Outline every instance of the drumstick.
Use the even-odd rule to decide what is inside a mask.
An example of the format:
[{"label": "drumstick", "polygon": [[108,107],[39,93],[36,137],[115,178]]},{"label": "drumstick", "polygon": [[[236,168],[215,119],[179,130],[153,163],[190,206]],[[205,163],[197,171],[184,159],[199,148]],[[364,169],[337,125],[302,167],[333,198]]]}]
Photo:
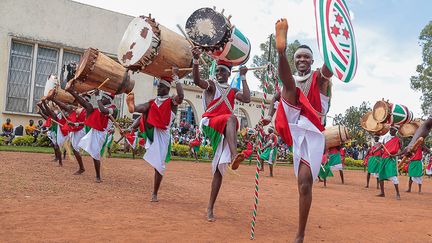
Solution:
[{"label": "drumstick", "polygon": [[97,88],[98,89],[99,89],[105,85],[110,79],[108,78],[106,78],[106,80],[100,84]]},{"label": "drumstick", "polygon": [[[409,152],[410,152],[410,153],[418,148],[418,146],[419,146],[423,143],[424,139],[425,138],[421,137],[417,139],[412,148]],[[410,157],[406,155],[402,158],[402,159],[400,163],[398,164],[398,168],[402,167],[406,162],[407,164],[407,162]]]},{"label": "drumstick", "polygon": [[[190,44],[190,45],[194,47],[195,45],[192,41],[186,34],[183,29],[178,23],[177,25],[178,29],[180,30],[183,35]],[[202,63],[203,64],[207,65],[207,64],[203,58],[204,57],[200,56],[200,59]]]},{"label": "drumstick", "polygon": [[[267,66],[257,66],[259,67],[253,67],[247,69],[249,70],[258,70],[267,68]],[[241,70],[239,69],[235,70],[231,71],[233,72],[238,72]]]},{"label": "drumstick", "polygon": [[57,124],[61,126],[63,126],[63,124],[61,124],[55,120],[53,119],[50,120]]},{"label": "drumstick", "polygon": [[[179,71],[191,71],[194,69],[192,68],[178,68]],[[164,69],[165,72],[172,71],[172,69]]]},{"label": "drumstick", "polygon": [[117,141],[114,142],[118,144],[124,137],[123,134]]},{"label": "drumstick", "polygon": [[122,134],[123,131],[119,124],[117,122],[112,115],[109,115],[109,118],[113,123],[118,130],[119,128],[119,130]]}]

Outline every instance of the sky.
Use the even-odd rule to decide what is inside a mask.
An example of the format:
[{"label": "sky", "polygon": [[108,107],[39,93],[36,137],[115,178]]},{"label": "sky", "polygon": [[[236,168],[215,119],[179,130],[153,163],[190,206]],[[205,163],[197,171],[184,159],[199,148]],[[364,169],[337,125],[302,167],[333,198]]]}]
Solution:
[{"label": "sky", "polygon": [[[351,106],[359,106],[364,100],[372,105],[382,98],[388,99],[393,103],[399,103],[407,106],[414,113],[414,117],[421,117],[421,93],[413,91],[410,87],[410,76],[415,75],[416,66],[421,63],[422,59],[418,38],[421,31],[432,19],[431,11],[432,1],[426,0],[346,0],[350,12],[357,45],[358,61],[357,73],[354,79],[347,84],[333,77],[333,93],[329,115],[331,117],[338,113],[342,113]],[[313,0],[209,0],[205,1],[195,0],[170,1],[166,0],[151,1],[127,0],[118,1],[110,0],[77,0],[79,2],[134,16],[151,14],[159,23],[172,30],[179,33],[176,25],[179,24],[184,27],[187,19],[196,9],[215,6],[218,11],[225,9],[225,15],[232,15],[231,22],[243,32],[249,39],[252,45],[251,56],[248,65],[252,64],[252,56],[260,54],[259,44],[265,42],[269,35],[274,32],[274,24],[278,18],[287,18],[289,24],[288,43],[298,39],[303,44],[307,44],[313,49],[315,62],[313,68],[321,67],[324,61],[319,53],[317,44]],[[253,77],[252,72],[247,75],[248,83],[252,90],[258,90],[259,81]]]}]

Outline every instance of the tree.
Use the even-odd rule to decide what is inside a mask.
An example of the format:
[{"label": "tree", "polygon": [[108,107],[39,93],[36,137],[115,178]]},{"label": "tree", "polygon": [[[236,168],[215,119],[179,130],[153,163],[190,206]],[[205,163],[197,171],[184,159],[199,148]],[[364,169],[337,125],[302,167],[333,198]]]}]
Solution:
[{"label": "tree", "polygon": [[420,34],[419,38],[420,42],[420,46],[422,46],[422,60],[424,62],[416,67],[417,75],[410,78],[411,84],[411,88],[416,91],[422,91],[422,96],[421,98],[422,102],[421,106],[424,114],[428,115],[429,110],[432,106],[432,21],[430,21],[423,29]]},{"label": "tree", "polygon": [[[275,40],[274,35],[270,35],[269,39],[264,43],[260,43],[260,49],[262,52],[261,56],[255,55],[253,58],[253,63],[257,66],[262,66],[266,65],[270,62],[272,64],[277,68],[277,61],[278,59],[277,52],[275,49]],[[288,61],[292,70],[295,70],[295,67],[293,57],[296,50],[301,43],[297,40],[292,43],[288,44],[286,52],[287,52]],[[262,89],[264,88],[265,74],[265,70],[256,70],[253,75],[261,81],[260,88]],[[274,93],[274,83],[269,81],[269,86],[268,91],[269,95]],[[271,48],[269,54],[269,44],[271,40]]]},{"label": "tree", "polygon": [[360,122],[361,119],[366,112],[371,111],[370,103],[363,101],[359,107],[352,106],[346,110],[344,114],[337,114],[333,119],[333,125],[342,125],[347,127],[351,139],[356,141],[358,145],[364,143],[368,140],[367,139],[365,130],[361,127]]}]

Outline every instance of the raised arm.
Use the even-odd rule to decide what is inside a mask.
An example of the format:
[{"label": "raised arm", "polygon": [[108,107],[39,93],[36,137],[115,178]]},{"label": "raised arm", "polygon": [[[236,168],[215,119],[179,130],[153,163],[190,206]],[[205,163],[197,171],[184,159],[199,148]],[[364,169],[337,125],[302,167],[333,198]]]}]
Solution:
[{"label": "raised arm", "polygon": [[286,101],[293,105],[297,105],[297,94],[295,81],[292,74],[291,68],[290,68],[286,54],[286,46],[288,27],[288,23],[286,19],[281,19],[276,22],[276,46],[278,53],[278,73],[283,85],[282,96]]},{"label": "raised arm", "polygon": [[251,99],[250,94],[250,90],[247,83],[246,78],[246,74],[248,70],[247,67],[241,67],[240,70],[240,75],[242,83],[243,89],[243,91],[241,92],[237,92],[236,95],[236,99],[244,103],[250,103]]},{"label": "raised arm", "polygon": [[143,113],[143,114],[147,113],[147,112],[149,108],[149,102],[146,102],[141,104],[135,105],[134,97],[134,93],[132,92],[131,92],[127,95],[126,99],[126,103],[128,107],[128,111],[131,113],[135,113],[133,112],[139,113]]},{"label": "raised arm", "polygon": [[177,110],[178,105],[182,104],[182,103],[184,99],[184,93],[183,88],[180,82],[179,83],[178,70],[179,72],[178,67],[174,66],[176,67],[172,67],[173,77],[174,82],[175,80],[176,88],[176,94],[173,99],[172,111],[176,114]]},{"label": "raised arm", "polygon": [[71,113],[73,110],[74,109],[73,106],[64,103],[55,99],[50,100],[53,102],[63,110],[67,112],[67,113]]},{"label": "raised arm", "polygon": [[425,139],[428,135],[432,127],[432,116],[430,116],[417,130],[409,144],[408,144],[406,148],[405,147],[401,153],[402,154],[410,153],[412,149],[415,142],[421,137]]},{"label": "raised arm", "polygon": [[193,59],[193,72],[192,70],[194,84],[199,87],[203,89],[207,89],[212,87],[210,86],[209,88],[209,84],[207,81],[201,80],[199,70],[199,59],[201,54],[201,50],[197,46],[192,49]]},{"label": "raised arm", "polygon": [[50,109],[46,103],[45,99],[44,101],[43,99],[42,104],[45,110],[46,114],[48,114],[48,116],[49,116],[53,119],[57,121],[58,121],[58,119],[55,113]]},{"label": "raised arm", "polygon": [[65,90],[70,93],[77,101],[86,111],[87,116],[91,114],[92,113],[94,109],[91,103],[87,101],[72,89],[74,87],[72,86],[69,87]]}]

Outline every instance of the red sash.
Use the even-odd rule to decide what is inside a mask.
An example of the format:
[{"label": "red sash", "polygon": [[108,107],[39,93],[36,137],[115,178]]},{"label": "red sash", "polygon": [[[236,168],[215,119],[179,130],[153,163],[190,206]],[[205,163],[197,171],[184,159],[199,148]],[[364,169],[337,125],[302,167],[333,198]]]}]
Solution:
[{"label": "red sash", "polygon": [[[83,109],[82,110],[78,116],[77,115],[76,110],[75,110],[68,116],[68,120],[74,123],[81,123],[85,121],[86,119],[86,111],[87,110]],[[69,126],[71,132],[76,132],[81,130],[84,126],[85,125],[80,125],[78,126]]]},{"label": "red sash", "polygon": [[[318,128],[319,132],[325,130],[318,116],[306,97],[300,89],[296,87],[297,91],[298,103],[298,107],[301,111],[300,110],[300,115],[306,117],[314,126]],[[275,121],[275,126],[276,130],[280,135],[282,139],[288,146],[292,146],[292,139],[287,118],[282,104],[279,104],[277,109]],[[288,102],[282,99],[285,103],[291,106]]]},{"label": "red sash", "polygon": [[412,161],[417,160],[422,160],[422,147],[420,146],[419,145],[415,152],[413,156],[412,156],[410,160]]},{"label": "red sash", "polygon": [[231,108],[231,109],[227,106],[226,102],[222,101],[220,104],[210,111],[208,111],[209,108],[214,106],[221,98],[222,100],[222,95],[218,98],[211,101],[207,108],[206,112],[201,116],[210,118],[221,115],[231,115],[231,110],[234,109],[235,94],[236,94],[234,90],[232,89],[227,93],[227,98],[230,104]]},{"label": "red sash", "polygon": [[384,150],[382,159],[383,158],[387,158],[396,154],[399,150],[401,146],[399,139],[396,136],[392,138],[389,141],[384,144],[385,149]]},{"label": "red sash", "polygon": [[147,122],[153,126],[157,128],[165,130],[169,128],[169,124],[171,120],[171,104],[172,100],[173,99],[169,98],[166,100],[159,106],[152,100],[148,103],[150,103],[150,108],[148,112]]},{"label": "red sash", "polygon": [[[100,131],[104,131],[107,127],[109,118],[107,114],[104,114],[100,112],[99,108],[95,108],[91,114],[85,119],[84,125],[88,126],[92,128]],[[115,109],[115,105],[113,104],[112,104],[106,108],[110,108]]]}]

